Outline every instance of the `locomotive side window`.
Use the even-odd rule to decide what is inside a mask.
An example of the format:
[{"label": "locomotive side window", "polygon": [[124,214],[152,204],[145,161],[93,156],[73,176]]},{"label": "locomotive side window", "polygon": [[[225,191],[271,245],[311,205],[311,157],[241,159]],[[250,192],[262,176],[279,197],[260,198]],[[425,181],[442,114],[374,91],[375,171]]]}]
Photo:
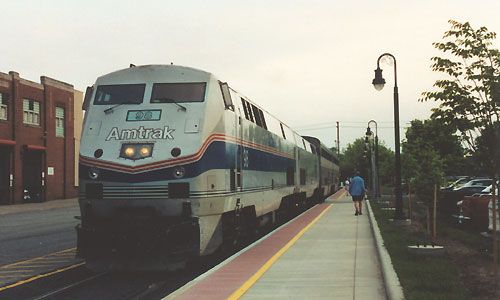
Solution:
[{"label": "locomotive side window", "polygon": [[193,83],[157,83],[153,84],[153,88],[150,103],[174,103],[197,102],[203,102],[205,98],[206,82],[195,82]]},{"label": "locomotive side window", "polygon": [[256,106],[252,105],[251,105],[255,121],[255,122],[258,126],[262,127],[262,123],[261,118],[259,111],[259,110]]},{"label": "locomotive side window", "polygon": [[286,136],[283,128],[283,124],[281,122],[280,124],[281,132],[284,139],[286,139]]},{"label": "locomotive side window", "polygon": [[245,99],[245,102],[247,109],[249,117],[249,119],[251,122],[255,122],[254,119],[253,112],[252,114],[251,104],[247,101]]},{"label": "locomotive side window", "polygon": [[262,123],[262,127],[267,130],[267,126],[264,115],[263,111],[260,108],[259,111],[261,118]]},{"label": "locomotive side window", "polygon": [[240,98],[242,103],[243,109],[244,111],[245,117],[247,120],[251,120],[249,118],[249,114],[247,109],[246,102],[243,98]]},{"label": "locomotive side window", "polygon": [[228,85],[229,84],[220,82],[220,85],[223,98],[225,106],[226,109],[230,109],[234,111],[234,107],[232,101]]},{"label": "locomotive side window", "polygon": [[124,104],[139,104],[143,102],[145,88],[145,84],[124,84],[122,85],[99,85],[97,88],[96,95],[94,101],[94,105]]}]

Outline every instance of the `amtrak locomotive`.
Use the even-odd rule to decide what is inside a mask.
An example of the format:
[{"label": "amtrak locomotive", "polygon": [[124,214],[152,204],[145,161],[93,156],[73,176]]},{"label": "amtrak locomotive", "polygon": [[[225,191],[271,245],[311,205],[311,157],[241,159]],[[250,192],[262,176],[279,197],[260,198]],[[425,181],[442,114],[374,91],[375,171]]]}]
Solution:
[{"label": "amtrak locomotive", "polygon": [[87,88],[84,105],[86,111],[81,141],[79,170],[81,223],[77,227],[77,251],[90,268],[168,269],[191,258],[210,254],[221,247],[230,247],[246,236],[275,223],[284,217],[322,200],[336,190],[339,173],[337,157],[314,137],[302,137],[246,97],[237,92],[211,74],[197,69],[172,65],[132,66],[100,77],[92,87]]}]

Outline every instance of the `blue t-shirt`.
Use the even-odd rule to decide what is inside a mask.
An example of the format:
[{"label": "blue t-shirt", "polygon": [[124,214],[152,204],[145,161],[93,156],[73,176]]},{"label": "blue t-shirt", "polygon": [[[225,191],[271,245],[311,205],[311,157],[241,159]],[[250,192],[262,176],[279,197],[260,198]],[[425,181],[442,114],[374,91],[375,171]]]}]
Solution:
[{"label": "blue t-shirt", "polygon": [[364,194],[365,190],[364,180],[359,176],[355,176],[351,179],[349,187],[349,193],[353,196],[360,196]]}]

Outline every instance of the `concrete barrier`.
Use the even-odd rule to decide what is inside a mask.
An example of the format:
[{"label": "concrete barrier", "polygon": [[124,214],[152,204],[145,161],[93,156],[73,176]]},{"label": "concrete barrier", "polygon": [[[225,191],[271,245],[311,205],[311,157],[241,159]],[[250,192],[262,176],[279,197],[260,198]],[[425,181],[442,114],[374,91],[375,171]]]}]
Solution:
[{"label": "concrete barrier", "polygon": [[369,218],[376,245],[377,252],[379,256],[386,292],[389,300],[399,300],[404,299],[404,295],[403,290],[396,272],[395,271],[389,254],[387,250],[384,245],[384,242],[379,229],[378,224],[374,216],[369,200],[366,201],[368,212]]}]

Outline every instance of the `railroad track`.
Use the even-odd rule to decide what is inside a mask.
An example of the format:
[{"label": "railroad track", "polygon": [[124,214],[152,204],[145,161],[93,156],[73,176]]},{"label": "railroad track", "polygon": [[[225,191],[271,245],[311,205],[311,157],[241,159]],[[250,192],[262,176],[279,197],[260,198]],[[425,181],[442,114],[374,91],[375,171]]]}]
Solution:
[{"label": "railroad track", "polygon": [[[38,275],[18,282],[7,287],[0,288],[0,299],[23,299],[36,300],[59,299],[70,299],[74,300],[83,299],[159,299],[171,293],[185,284],[218,264],[253,241],[249,240],[230,252],[220,252],[205,258],[201,263],[191,265],[185,269],[172,272],[102,272],[98,273],[87,270],[82,262],[61,269]],[[266,234],[268,232],[260,232],[256,239]],[[26,262],[32,263],[39,261],[38,259],[33,259]],[[278,229],[282,224],[270,229],[269,231]],[[73,250],[69,249],[57,253],[65,253]],[[16,262],[16,267],[22,264]]]},{"label": "railroad track", "polygon": [[68,285],[42,295],[31,299],[34,300],[39,300],[52,299],[72,289],[80,286],[93,280],[95,280],[99,278],[108,273],[109,272],[102,272],[84,279]]},{"label": "railroad track", "polygon": [[159,299],[166,294],[171,292],[191,279],[199,273],[197,272],[185,272],[179,278],[177,273],[120,273],[105,271],[107,272],[93,273],[82,267],[81,269],[71,270],[64,272],[6,290],[0,293],[0,299],[21,299],[38,300],[61,299],[124,299]]}]

